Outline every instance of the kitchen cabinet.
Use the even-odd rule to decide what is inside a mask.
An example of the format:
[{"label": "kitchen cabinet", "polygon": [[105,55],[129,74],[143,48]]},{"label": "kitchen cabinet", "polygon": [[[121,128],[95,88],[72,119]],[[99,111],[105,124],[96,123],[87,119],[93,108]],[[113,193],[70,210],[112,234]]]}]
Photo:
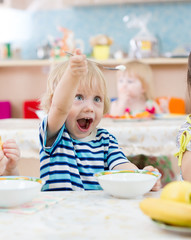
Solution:
[{"label": "kitchen cabinet", "polygon": [[[29,60],[25,61],[18,60],[0,61],[0,101],[7,100],[11,102],[12,108],[12,118],[23,118],[23,102],[26,100],[30,100],[40,98],[46,89],[46,83],[49,71],[52,65],[56,64],[61,61],[43,60]],[[147,63],[151,65],[153,71],[154,79],[155,95],[156,97],[163,96],[181,97],[187,102],[186,86],[187,64],[187,58],[157,58],[151,59],[142,59],[142,61]],[[105,75],[108,87],[108,93],[110,98],[116,97],[116,80],[114,72],[108,70],[104,70],[104,75]],[[113,66],[121,64],[125,64],[129,59],[116,60],[112,59],[110,59],[103,61],[98,61],[108,66]],[[190,112],[190,110],[187,106],[187,112]]]}]

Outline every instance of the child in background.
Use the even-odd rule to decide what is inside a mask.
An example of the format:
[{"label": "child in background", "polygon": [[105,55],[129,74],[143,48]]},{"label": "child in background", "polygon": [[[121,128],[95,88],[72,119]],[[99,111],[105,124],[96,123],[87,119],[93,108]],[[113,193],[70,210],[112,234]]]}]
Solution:
[{"label": "child in background", "polygon": [[15,140],[10,139],[2,143],[0,138],[0,176],[19,175],[18,166],[17,168],[18,161],[20,157],[20,151],[15,141]]},{"label": "child in background", "polygon": [[[41,178],[46,181],[43,190],[91,190],[102,189],[93,174],[104,170],[133,169],[138,168],[126,158],[119,147],[116,139],[106,129],[96,128],[104,114],[108,112],[109,102],[104,76],[98,67],[93,63],[87,60],[85,56],[81,54],[80,50],[76,50],[74,56],[70,57],[69,61],[62,63],[55,68],[51,73],[48,80],[48,88],[42,100],[42,107],[48,114],[44,119],[40,127],[40,142],[41,146],[40,155],[40,161],[41,165],[40,172]],[[154,187],[153,190],[159,190],[160,186],[160,179]],[[149,166],[145,168],[151,171],[158,170],[153,167]]]},{"label": "child in background", "polygon": [[[154,101],[153,86],[153,75],[151,67],[147,64],[141,62],[137,60],[133,60],[126,64],[126,70],[117,72],[117,85],[118,97],[116,101],[112,101],[110,111],[110,115],[117,116],[122,116],[128,114],[135,116],[142,112],[148,112],[151,114],[162,113],[168,110],[164,109],[161,109],[158,104]],[[161,156],[163,155],[157,157],[153,156],[147,156],[142,154],[140,155],[135,155],[127,156],[128,159],[140,168],[150,164],[158,168],[162,175],[161,181],[163,186],[174,179],[175,175],[172,169],[172,165],[170,159],[166,156]],[[168,106],[163,104],[165,108]]]},{"label": "child in background", "polygon": [[146,111],[152,114],[161,113],[160,107],[158,105],[154,100],[153,91],[153,80],[152,71],[151,67],[147,64],[134,60],[136,61],[131,61],[126,64],[126,71],[117,71],[117,92],[118,96],[117,100],[113,101],[111,104],[110,115],[117,116],[121,116],[127,113],[134,116],[138,113]]},{"label": "child in background", "polygon": [[[179,152],[174,155],[178,157],[178,165],[180,166],[181,172],[181,176],[183,180],[191,181],[191,115],[187,116],[185,123],[181,126],[179,131],[177,135],[176,144],[177,142],[177,147],[179,148]],[[187,87],[189,96],[191,99],[191,52],[188,59],[188,63],[187,82]]]}]

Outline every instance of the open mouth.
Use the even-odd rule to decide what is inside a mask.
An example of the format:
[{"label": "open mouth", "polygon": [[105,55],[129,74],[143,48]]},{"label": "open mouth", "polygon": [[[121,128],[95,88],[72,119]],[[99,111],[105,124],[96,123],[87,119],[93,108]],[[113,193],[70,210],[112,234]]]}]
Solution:
[{"label": "open mouth", "polygon": [[78,126],[80,129],[81,130],[88,130],[91,125],[91,124],[93,121],[93,119],[91,118],[81,118],[83,119],[79,119],[77,120]]}]

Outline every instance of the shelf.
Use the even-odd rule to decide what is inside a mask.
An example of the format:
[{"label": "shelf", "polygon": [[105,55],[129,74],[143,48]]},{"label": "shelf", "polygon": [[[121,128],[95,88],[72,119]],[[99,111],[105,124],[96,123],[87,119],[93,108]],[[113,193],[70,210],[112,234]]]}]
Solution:
[{"label": "shelf", "polygon": [[[56,60],[49,59],[45,60],[4,60],[0,61],[0,67],[18,67],[23,66],[27,67],[38,66],[49,66],[53,64],[57,64],[60,63],[65,60]],[[141,61],[148,64],[153,65],[183,65],[187,64],[188,60],[187,58],[147,58],[139,60]],[[130,59],[126,58],[128,59],[122,59],[118,60],[114,59],[110,59],[101,61],[97,61],[97,62],[110,66],[115,65],[124,64],[130,61]]]},{"label": "shelf", "polygon": [[8,7],[25,10],[28,9],[37,10],[35,11],[42,10],[63,9],[69,7],[73,7],[92,6],[110,5],[117,4],[128,4],[153,3],[157,3],[178,2],[188,2],[191,0],[53,0],[4,0],[0,0],[0,7]]}]

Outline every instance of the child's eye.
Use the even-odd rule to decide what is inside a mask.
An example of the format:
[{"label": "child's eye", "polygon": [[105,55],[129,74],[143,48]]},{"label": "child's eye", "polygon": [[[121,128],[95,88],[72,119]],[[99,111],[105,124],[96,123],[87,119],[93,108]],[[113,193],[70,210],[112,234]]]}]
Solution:
[{"label": "child's eye", "polygon": [[75,100],[76,100],[80,101],[83,100],[83,96],[79,94],[75,96]]},{"label": "child's eye", "polygon": [[124,78],[120,78],[119,81],[119,83],[124,83],[125,81],[125,79]]},{"label": "child's eye", "polygon": [[127,82],[129,83],[133,83],[133,79],[128,79]]},{"label": "child's eye", "polygon": [[95,102],[101,102],[101,98],[98,96],[97,95],[94,99]]}]

